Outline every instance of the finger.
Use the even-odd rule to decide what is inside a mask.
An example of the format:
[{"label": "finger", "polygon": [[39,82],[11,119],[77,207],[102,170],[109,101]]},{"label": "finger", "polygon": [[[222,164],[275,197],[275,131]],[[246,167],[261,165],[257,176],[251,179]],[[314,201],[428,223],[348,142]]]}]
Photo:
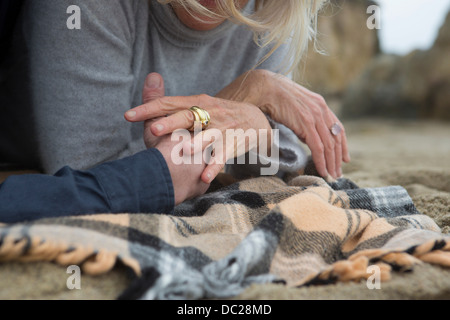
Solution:
[{"label": "finger", "polygon": [[195,119],[193,113],[189,110],[182,110],[166,117],[163,117],[156,121],[151,125],[151,130],[154,135],[160,136],[171,133],[178,129],[187,129],[191,128],[194,123]]},{"label": "finger", "polygon": [[163,97],[165,94],[165,89],[163,77],[160,74],[156,73],[150,73],[146,78],[142,94],[142,100],[144,104],[153,100],[159,98]]},{"label": "finger", "polygon": [[342,123],[338,120],[336,116],[334,116],[334,122],[332,123],[336,123],[341,127],[341,131],[338,136],[339,136],[339,142],[341,145],[341,149],[339,159],[337,154],[337,160],[340,159],[345,162],[347,163],[351,160],[349,152],[347,139],[345,129]]},{"label": "finger", "polygon": [[169,114],[173,114],[179,111],[186,110],[193,106],[198,105],[207,105],[206,95],[199,95],[197,96],[165,96],[161,98],[158,98],[143,104],[127,111],[125,115],[126,120],[132,122],[136,122],[148,120],[157,117],[165,116]]},{"label": "finger", "polygon": [[166,115],[162,110],[161,103],[159,98],[158,98],[137,107],[131,109],[126,112],[124,116],[127,121],[134,122],[138,122],[153,119],[158,117],[162,117]]},{"label": "finger", "polygon": [[338,118],[333,114],[333,123],[337,123],[340,126],[341,130],[340,135],[339,133],[340,139],[339,141],[341,145],[341,155],[339,158],[343,159],[341,160],[348,163],[351,160],[349,152],[346,134],[344,125],[340,122]]},{"label": "finger", "polygon": [[347,163],[348,163],[352,160],[351,159],[348,146],[347,138],[344,127],[342,126],[343,129],[341,134],[342,138],[342,149],[343,161]]},{"label": "finger", "polygon": [[214,153],[222,155],[222,148],[223,140],[221,131],[215,128],[201,131],[201,125],[202,124],[198,123],[198,127],[197,129],[197,122],[194,128],[194,136],[188,144],[184,147],[184,151],[188,154],[192,154],[198,152],[206,150],[207,147],[211,146],[211,153],[214,149]]},{"label": "finger", "polygon": [[322,122],[316,124],[317,131],[322,141],[324,148],[324,154],[328,173],[334,178],[337,178],[336,172],[335,149],[335,141],[330,132],[324,121],[320,121]]},{"label": "finger", "polygon": [[335,137],[335,156],[336,166],[335,164],[337,178],[341,177],[342,175],[342,135],[340,134]]},{"label": "finger", "polygon": [[306,136],[305,141],[311,151],[312,158],[316,168],[320,176],[324,177],[328,177],[328,172],[326,167],[326,163],[324,153],[324,147],[320,138],[315,128],[313,127],[309,129],[308,128],[308,132]]},{"label": "finger", "polygon": [[[330,158],[330,162],[334,160],[334,174],[330,174],[334,177],[332,178],[337,178],[342,176],[342,138],[341,134],[343,131],[343,127],[342,125],[334,113],[327,107],[327,112],[324,113],[325,123],[331,124],[327,129],[327,136],[330,136],[332,140],[330,140],[331,146],[335,145],[334,146],[334,150],[330,151],[330,154],[333,153],[335,159]],[[331,131],[331,126],[336,123],[339,125],[342,130],[338,135],[333,135]]]},{"label": "finger", "polygon": [[333,123],[337,123],[341,128],[341,132],[336,136],[335,135],[336,145],[336,170],[338,177],[342,177],[342,161],[345,162],[350,162],[350,158],[347,144],[347,140],[345,131],[344,127],[337,117],[334,115],[333,119],[335,119]]},{"label": "finger", "polygon": [[211,164],[215,156],[215,148],[214,144],[210,144],[202,151],[203,159],[203,160],[206,165]]},{"label": "finger", "polygon": [[212,182],[222,170],[224,168],[225,164],[218,163],[212,162],[206,167],[201,176],[201,179],[203,182],[208,184]]},{"label": "finger", "polygon": [[[224,144],[224,141],[220,141],[218,140],[213,143],[209,142],[209,147],[207,147],[203,153],[205,158],[207,158],[205,161],[207,165],[203,172],[201,176],[202,181],[206,183],[211,183],[214,178],[221,172],[225,165],[228,158],[227,152],[229,152]],[[211,140],[207,138],[201,140],[205,141]],[[211,130],[206,130],[203,134]],[[207,152],[210,154],[205,155],[205,152]],[[201,135],[200,133],[194,139]]]}]

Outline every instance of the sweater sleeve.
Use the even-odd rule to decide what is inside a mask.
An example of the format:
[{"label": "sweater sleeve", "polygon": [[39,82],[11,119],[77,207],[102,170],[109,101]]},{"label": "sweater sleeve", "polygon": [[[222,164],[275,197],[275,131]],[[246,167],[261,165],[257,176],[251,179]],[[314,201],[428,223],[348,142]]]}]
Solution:
[{"label": "sweater sleeve", "polygon": [[271,126],[274,131],[274,140],[272,144],[270,154],[265,153],[259,153],[252,149],[244,155],[242,159],[231,159],[227,164],[225,168],[225,172],[230,174],[237,178],[242,179],[252,177],[270,175],[276,175],[281,178],[287,173],[295,172],[305,167],[308,160],[308,155],[301,144],[299,140],[292,130],[283,125],[272,120],[271,118],[267,117]]},{"label": "sweater sleeve", "polygon": [[66,166],[53,175],[37,174],[29,174],[12,176],[6,179],[4,183],[0,185],[0,222],[7,223],[19,222],[43,218],[101,213],[170,213],[174,207],[174,193],[170,173],[162,154],[156,149],[148,149],[132,156],[102,164],[85,171],[74,170]]},{"label": "sweater sleeve", "polygon": [[[51,175],[67,164],[75,169],[87,169],[97,164],[123,156],[127,156],[146,149],[140,134],[137,138],[132,132],[134,127],[143,125],[127,123],[122,116],[129,108],[134,107],[134,93],[137,82],[133,69],[133,52],[136,33],[136,15],[140,14],[137,5],[139,1],[117,0],[100,1],[92,0],[30,0],[24,4],[21,29],[26,46],[30,80],[28,94],[31,98],[33,122],[42,170]],[[72,22],[79,18],[79,29],[70,27]],[[76,6],[79,10],[71,11]]]}]

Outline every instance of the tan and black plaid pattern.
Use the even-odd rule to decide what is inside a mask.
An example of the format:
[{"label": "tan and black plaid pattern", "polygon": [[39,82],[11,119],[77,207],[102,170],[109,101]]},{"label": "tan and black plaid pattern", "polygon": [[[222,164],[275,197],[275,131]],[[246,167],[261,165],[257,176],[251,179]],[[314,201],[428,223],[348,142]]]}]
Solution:
[{"label": "tan and black plaid pattern", "polygon": [[356,281],[370,277],[366,267],[374,264],[380,267],[382,280],[388,280],[392,270],[410,270],[415,263],[428,262],[450,267],[450,235],[443,234],[433,220],[417,211],[405,189],[395,186],[364,190],[345,178],[329,184],[317,176],[300,175],[286,182],[276,177],[259,177],[217,186],[209,193],[179,205],[173,214],[111,214],[45,219],[27,223],[0,226],[0,261],[51,261],[64,265],[80,265],[85,273],[96,274],[108,272],[119,260],[132,269],[137,276],[135,282],[119,298],[168,299],[191,299],[232,297],[252,283],[283,282],[289,287],[341,281]]}]

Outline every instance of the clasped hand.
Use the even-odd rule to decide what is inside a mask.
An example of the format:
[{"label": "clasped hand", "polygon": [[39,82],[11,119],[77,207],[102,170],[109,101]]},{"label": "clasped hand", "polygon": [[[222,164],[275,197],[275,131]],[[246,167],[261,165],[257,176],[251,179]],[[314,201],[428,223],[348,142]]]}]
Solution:
[{"label": "clasped hand", "polygon": [[[255,130],[259,132],[267,132],[266,142],[271,142],[271,128],[266,116],[291,129],[299,139],[309,147],[315,166],[322,177],[330,176],[336,179],[342,175],[342,162],[350,162],[345,130],[342,124],[321,96],[308,90],[286,77],[266,70],[253,70],[242,75],[227,86],[214,97],[204,94],[192,96],[164,96],[164,83],[162,77],[156,73],[149,74],[143,93],[143,104],[128,111],[125,115],[126,120],[133,122],[145,121],[144,139],[147,147],[161,147],[161,142],[166,146],[162,149],[166,152],[169,145],[174,145],[167,136],[178,129],[191,129],[195,119],[189,107],[198,106],[208,111],[211,117],[211,125],[202,134],[213,128],[225,134],[227,129]],[[194,191],[186,193],[190,196],[205,192],[208,185],[223,168],[227,160],[240,155],[238,145],[224,146],[220,161],[213,161],[184,170],[191,174],[189,189]],[[333,135],[329,129],[336,123],[343,129],[339,134]],[[249,146],[258,145],[259,141],[245,141],[244,153],[249,151]],[[202,151],[211,141],[203,138]],[[172,159],[167,159],[170,165]]]}]

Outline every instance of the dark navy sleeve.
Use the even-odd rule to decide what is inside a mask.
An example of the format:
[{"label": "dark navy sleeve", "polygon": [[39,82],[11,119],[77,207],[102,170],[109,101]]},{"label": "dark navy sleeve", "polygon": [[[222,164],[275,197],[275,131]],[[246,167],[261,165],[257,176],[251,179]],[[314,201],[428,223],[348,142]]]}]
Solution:
[{"label": "dark navy sleeve", "polygon": [[85,171],[80,171],[65,167],[58,171],[55,175],[33,174],[10,176],[0,186],[0,222],[11,223],[37,219],[41,218],[102,213],[170,213],[174,207],[174,192],[170,172],[163,156],[157,149],[149,149],[126,158],[105,163]]}]

